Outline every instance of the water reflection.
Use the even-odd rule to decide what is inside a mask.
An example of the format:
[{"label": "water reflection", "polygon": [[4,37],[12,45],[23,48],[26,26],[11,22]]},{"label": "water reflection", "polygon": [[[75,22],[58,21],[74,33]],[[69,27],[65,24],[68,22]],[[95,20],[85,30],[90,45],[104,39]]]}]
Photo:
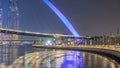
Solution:
[{"label": "water reflection", "polygon": [[66,53],[65,53],[63,57],[64,57],[63,63],[61,64],[61,68],[83,68],[83,64],[82,66],[83,62],[83,60],[82,55],[77,52],[73,51],[70,52]]},{"label": "water reflection", "polygon": [[5,46],[0,46],[0,68],[120,68],[120,65],[118,64],[114,61],[108,58],[102,57],[104,56],[97,55],[90,53],[75,51],[58,50],[52,49],[43,49],[35,48],[30,45],[17,46],[13,45],[15,46],[3,45]]}]

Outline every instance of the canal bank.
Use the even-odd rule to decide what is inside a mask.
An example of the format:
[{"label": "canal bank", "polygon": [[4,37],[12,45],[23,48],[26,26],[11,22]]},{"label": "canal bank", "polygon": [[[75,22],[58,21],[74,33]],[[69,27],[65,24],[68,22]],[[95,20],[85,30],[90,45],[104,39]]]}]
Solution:
[{"label": "canal bank", "polygon": [[83,47],[74,47],[76,46],[72,47],[74,46],[69,47],[63,46],[34,46],[32,47],[41,48],[54,49],[59,49],[66,50],[70,50],[81,51],[90,52],[102,55],[110,58],[114,60],[120,64],[120,52],[112,50],[106,49],[95,48]]}]

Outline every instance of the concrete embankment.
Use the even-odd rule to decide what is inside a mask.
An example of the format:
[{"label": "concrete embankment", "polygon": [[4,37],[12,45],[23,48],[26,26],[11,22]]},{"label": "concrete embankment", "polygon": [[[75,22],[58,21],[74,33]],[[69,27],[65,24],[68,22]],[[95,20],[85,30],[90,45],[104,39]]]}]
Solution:
[{"label": "concrete embankment", "polygon": [[116,61],[120,64],[120,52],[118,51],[108,49],[96,48],[83,47],[73,46],[68,47],[64,46],[34,46],[32,47],[41,48],[53,49],[57,49],[68,50],[72,50],[81,51],[90,52],[102,55],[106,56],[110,58],[111,58]]}]

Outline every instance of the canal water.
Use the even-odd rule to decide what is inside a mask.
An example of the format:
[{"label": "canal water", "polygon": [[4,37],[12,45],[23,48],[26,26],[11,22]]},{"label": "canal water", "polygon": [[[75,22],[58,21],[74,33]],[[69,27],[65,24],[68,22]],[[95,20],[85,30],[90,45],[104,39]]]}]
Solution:
[{"label": "canal water", "polygon": [[0,48],[0,68],[120,68],[120,65],[118,63],[111,59],[103,56],[91,53],[85,52],[76,51],[64,50],[47,49],[43,49],[37,48],[32,47],[32,45],[16,45],[18,46],[14,45],[1,45]]}]

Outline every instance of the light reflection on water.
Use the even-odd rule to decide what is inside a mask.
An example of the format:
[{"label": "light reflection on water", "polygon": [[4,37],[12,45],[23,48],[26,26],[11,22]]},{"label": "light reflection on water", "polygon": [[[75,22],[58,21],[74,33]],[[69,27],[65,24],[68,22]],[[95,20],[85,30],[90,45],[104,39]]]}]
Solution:
[{"label": "light reflection on water", "polygon": [[120,65],[118,64],[114,61],[108,58],[102,57],[104,56],[97,55],[90,53],[75,51],[58,50],[52,49],[54,50],[50,49],[46,49],[34,48],[30,45],[18,46],[13,46],[3,45],[5,46],[0,46],[0,68],[120,68]]}]

